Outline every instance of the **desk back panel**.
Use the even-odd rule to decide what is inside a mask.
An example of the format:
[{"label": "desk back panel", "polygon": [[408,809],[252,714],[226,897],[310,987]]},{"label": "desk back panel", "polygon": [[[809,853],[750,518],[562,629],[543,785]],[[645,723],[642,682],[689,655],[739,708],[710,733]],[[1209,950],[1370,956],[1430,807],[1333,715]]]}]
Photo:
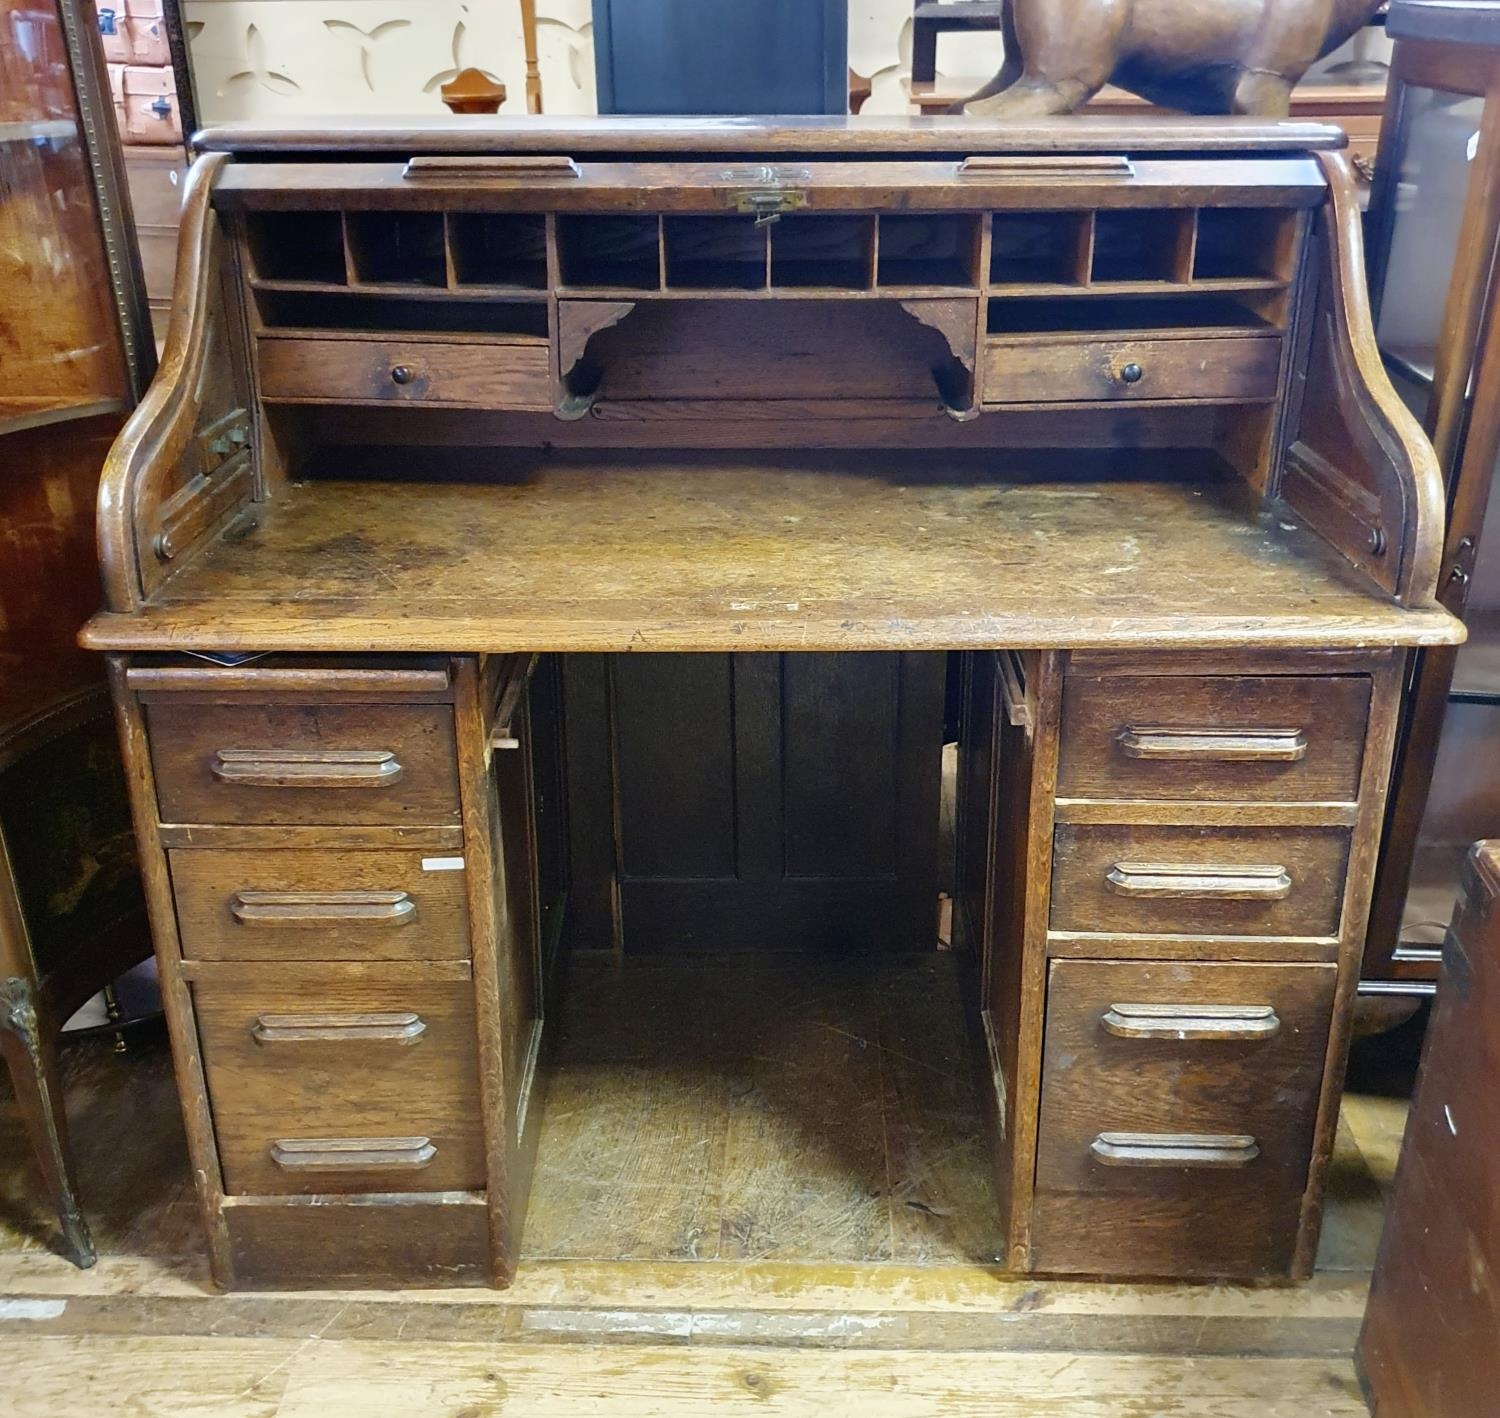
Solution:
[{"label": "desk back panel", "polygon": [[[598,658],[576,671],[568,708],[586,715],[590,703],[607,705],[605,718],[574,730],[596,734],[612,744],[609,779],[575,776],[571,809],[575,862],[600,862],[610,874],[610,883],[578,882],[585,899],[618,885],[618,944],[626,953],[932,950],[937,935],[939,832],[938,808],[945,657],[937,654],[645,655]],[[616,942],[598,932],[574,934],[582,948],[609,948]],[[575,681],[592,673],[603,678],[599,695]]]}]

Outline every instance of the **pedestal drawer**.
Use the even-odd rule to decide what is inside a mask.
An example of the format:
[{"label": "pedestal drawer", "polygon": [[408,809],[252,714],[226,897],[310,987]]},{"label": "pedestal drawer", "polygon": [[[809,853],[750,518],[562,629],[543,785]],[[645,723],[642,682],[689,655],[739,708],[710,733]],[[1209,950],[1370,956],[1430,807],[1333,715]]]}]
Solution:
[{"label": "pedestal drawer", "polygon": [[238,970],[233,983],[195,982],[193,994],[216,1135],[227,1192],[269,1194],[467,1190],[485,1186],[472,987],[468,983],[349,977],[346,967],[288,966],[273,985],[246,988]]},{"label": "pedestal drawer", "polygon": [[552,404],[547,341],[515,344],[481,342],[361,341],[273,338],[259,341],[260,386],[265,400],[283,402],[408,403],[467,407],[550,411]]},{"label": "pedestal drawer", "polygon": [[1337,973],[1334,965],[1063,961],[1050,966],[1031,1257],[1038,1270],[1123,1275],[1266,1275],[1286,1273],[1292,1263],[1314,1138]]},{"label": "pedestal drawer", "polygon": [[146,704],[146,713],[162,820],[175,823],[293,825],[447,825],[459,822],[460,812],[452,707],[444,705],[205,703],[163,700]]},{"label": "pedestal drawer", "polygon": [[1150,399],[1269,400],[1276,395],[1281,359],[1281,338],[1271,334],[1194,338],[1065,339],[1054,335],[1043,337],[990,338],[985,345],[983,398],[985,404],[1113,401]]},{"label": "pedestal drawer", "polygon": [[185,958],[211,960],[360,961],[467,958],[470,950],[463,856],[412,851],[280,850],[252,851],[177,849],[169,853],[180,940]]},{"label": "pedestal drawer", "polygon": [[1371,693],[1369,676],[1201,676],[1074,673],[1065,682],[1057,796],[1084,799],[1352,802],[1357,798]]},{"label": "pedestal drawer", "polygon": [[1240,828],[1128,825],[1061,825],[1055,831],[1050,926],[1057,931],[1191,935],[1332,936],[1338,933],[1350,837],[1348,828]]}]

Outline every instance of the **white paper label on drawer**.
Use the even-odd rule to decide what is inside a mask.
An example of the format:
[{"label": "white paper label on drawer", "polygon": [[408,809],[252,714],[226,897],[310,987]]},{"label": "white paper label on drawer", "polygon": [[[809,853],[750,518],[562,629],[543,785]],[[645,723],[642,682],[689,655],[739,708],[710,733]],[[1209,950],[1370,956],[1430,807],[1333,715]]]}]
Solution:
[{"label": "white paper label on drawer", "polygon": [[421,863],[423,871],[450,871],[463,870],[465,865],[465,858],[461,856],[423,857]]}]

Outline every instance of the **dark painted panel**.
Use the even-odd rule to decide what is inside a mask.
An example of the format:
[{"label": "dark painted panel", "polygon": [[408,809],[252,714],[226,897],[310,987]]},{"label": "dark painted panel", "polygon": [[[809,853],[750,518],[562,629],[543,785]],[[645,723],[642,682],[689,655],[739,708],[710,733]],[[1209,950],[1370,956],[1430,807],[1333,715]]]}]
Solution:
[{"label": "dark painted panel", "polygon": [[598,105],[600,113],[761,115],[844,114],[848,103],[847,0],[625,0],[593,0]]},{"label": "dark painted panel", "polygon": [[788,877],[832,878],[893,876],[897,869],[897,745],[899,722],[900,658],[890,654],[784,655],[782,703],[785,813],[784,860]]},{"label": "dark painted panel", "polygon": [[733,776],[734,759],[731,656],[707,655],[625,655],[612,658],[620,855],[623,874],[628,877],[731,878],[736,874]]}]

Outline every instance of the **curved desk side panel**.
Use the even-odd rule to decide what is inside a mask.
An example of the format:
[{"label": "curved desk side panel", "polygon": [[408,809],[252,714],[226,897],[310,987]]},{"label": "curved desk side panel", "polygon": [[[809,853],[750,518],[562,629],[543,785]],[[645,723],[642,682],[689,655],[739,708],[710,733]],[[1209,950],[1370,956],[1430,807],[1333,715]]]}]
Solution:
[{"label": "curved desk side panel", "polygon": [[99,488],[97,537],[106,604],[111,611],[137,610],[195,544],[220,529],[254,493],[254,470],[241,359],[243,342],[232,327],[237,307],[232,280],[233,261],[211,202],[213,185],[229,160],[220,153],[201,157],[191,170],[185,192],[172,315],[161,363],[149,390],[121,432],[106,461]]},{"label": "curved desk side panel", "polygon": [[1329,180],[1329,203],[1317,224],[1318,249],[1312,268],[1322,281],[1312,300],[1310,348],[1303,368],[1298,425],[1288,448],[1279,491],[1284,500],[1357,567],[1406,607],[1434,604],[1444,522],[1444,491],[1435,455],[1416,418],[1400,400],[1386,374],[1377,350],[1365,281],[1360,219],[1349,164],[1342,154],[1326,153],[1317,156]]}]

